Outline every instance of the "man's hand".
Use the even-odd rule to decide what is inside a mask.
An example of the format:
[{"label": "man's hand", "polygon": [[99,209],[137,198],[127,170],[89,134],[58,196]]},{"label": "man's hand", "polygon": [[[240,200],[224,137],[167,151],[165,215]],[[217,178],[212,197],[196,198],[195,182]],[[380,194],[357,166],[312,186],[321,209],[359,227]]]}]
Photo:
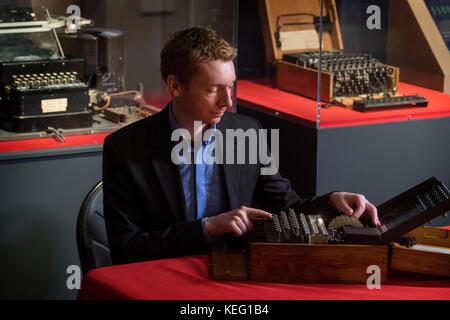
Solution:
[{"label": "man's hand", "polygon": [[251,229],[252,225],[250,221],[251,218],[272,218],[272,214],[268,212],[258,209],[241,206],[240,208],[208,218],[205,225],[207,231],[210,236],[218,236],[222,235],[226,233],[230,233],[235,236],[239,236],[245,233]]},{"label": "man's hand", "polygon": [[364,197],[364,195],[344,192],[335,192],[331,194],[330,199],[331,204],[339,211],[352,218],[357,219],[366,211],[369,213],[372,219],[372,224],[376,226],[381,226],[378,216],[377,208]]}]

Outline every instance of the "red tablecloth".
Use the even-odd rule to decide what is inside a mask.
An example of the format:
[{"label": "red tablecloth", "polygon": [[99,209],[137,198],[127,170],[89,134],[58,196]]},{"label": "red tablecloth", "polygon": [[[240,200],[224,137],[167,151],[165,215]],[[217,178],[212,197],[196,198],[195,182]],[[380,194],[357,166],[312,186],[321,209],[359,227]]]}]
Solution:
[{"label": "red tablecloth", "polygon": [[[413,120],[443,117],[450,117],[450,95],[440,92],[404,83],[399,83],[399,88],[398,93],[406,95],[413,95],[417,94],[423,96],[429,100],[427,108],[419,107],[398,108],[387,110],[368,111],[363,113],[342,107],[338,106],[334,106],[320,109],[320,128],[338,127]],[[238,104],[247,107],[309,126],[316,127],[317,113],[317,100],[311,99],[293,94],[274,88],[270,82],[264,81],[258,81],[239,80],[237,83],[237,94]]]},{"label": "red tablecloth", "polygon": [[216,281],[212,279],[210,264],[210,259],[208,255],[202,255],[160,260],[101,268],[89,271],[83,279],[77,299],[137,299],[160,300],[281,300],[336,299],[355,300],[378,299],[450,299],[450,279],[441,277],[398,272],[391,276],[387,284],[382,285],[380,290],[369,290],[366,285],[358,284],[291,284],[269,283],[246,281]]}]

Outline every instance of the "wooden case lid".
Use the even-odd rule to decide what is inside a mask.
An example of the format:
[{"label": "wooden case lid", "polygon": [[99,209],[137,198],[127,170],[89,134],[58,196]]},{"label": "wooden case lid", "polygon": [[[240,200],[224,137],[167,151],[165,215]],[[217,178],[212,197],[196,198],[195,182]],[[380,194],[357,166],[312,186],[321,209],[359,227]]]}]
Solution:
[{"label": "wooden case lid", "polygon": [[[320,14],[320,0],[259,0],[258,4],[264,37],[267,60],[271,62],[282,59],[284,53],[319,51],[319,33],[314,24],[314,17],[319,20]],[[322,50],[343,49],[342,39],[336,7],[335,0],[324,0],[323,17],[329,16],[331,26],[331,32],[323,30],[322,37]],[[276,32],[278,32],[281,43],[277,46]],[[309,23],[301,25],[292,25],[292,23]],[[304,15],[293,15],[300,13]]]}]

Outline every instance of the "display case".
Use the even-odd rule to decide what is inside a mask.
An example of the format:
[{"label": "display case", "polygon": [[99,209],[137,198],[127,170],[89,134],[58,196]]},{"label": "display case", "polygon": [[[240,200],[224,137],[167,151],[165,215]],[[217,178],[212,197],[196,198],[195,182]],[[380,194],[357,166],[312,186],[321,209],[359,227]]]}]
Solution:
[{"label": "display case", "polygon": [[[437,12],[446,12],[446,6],[430,1],[377,1],[373,3],[362,1],[351,3],[345,0],[305,1],[282,1],[262,0],[257,3],[260,28],[259,50],[263,49],[266,68],[252,74],[250,70],[256,66],[253,61],[246,61],[240,67],[243,89],[264,93],[269,97],[274,94],[286,103],[277,105],[279,114],[287,118],[297,118],[301,121],[317,128],[333,126],[392,121],[400,118],[410,120],[414,118],[448,116],[448,96],[426,90],[431,89],[446,93],[446,80],[449,75],[450,55],[445,43],[447,35],[445,15],[438,15]],[[436,14],[433,19],[429,9]],[[286,96],[285,91],[294,94]]]},{"label": "display case", "polygon": [[[332,0],[291,1],[256,0],[240,4],[239,28],[238,91],[238,112],[257,118],[267,129],[278,129],[280,136],[280,173],[289,178],[294,189],[301,195],[320,195],[333,190],[349,190],[363,194],[376,205],[382,203],[403,189],[433,176],[439,177],[446,185],[450,184],[448,163],[450,159],[450,151],[441,147],[448,144],[450,117],[450,95],[445,92],[446,66],[450,60],[450,55],[446,44],[446,1],[364,1]],[[449,225],[448,218],[434,219],[433,225]]]},{"label": "display case", "polygon": [[[9,66],[13,63],[21,68],[22,64],[33,65],[32,70],[22,75],[33,77],[31,86],[27,87],[31,93],[10,99],[10,87],[14,87],[17,70],[10,70],[4,67],[2,71],[2,105],[11,105],[1,110],[5,116],[0,129],[0,141],[21,141],[30,139],[53,138],[62,141],[71,136],[106,134],[161,110],[171,100],[165,85],[161,78],[159,53],[172,32],[194,26],[210,26],[236,47],[237,35],[237,1],[149,1],[143,0],[130,4],[124,1],[100,2],[78,1],[64,4],[48,3],[48,7],[39,7],[40,1],[33,1],[34,7],[2,7],[0,21],[2,47],[0,53],[2,63]],[[78,78],[75,84],[83,96],[73,96],[74,88],[60,84],[64,78],[46,79],[70,71],[69,80],[76,74]],[[37,87],[46,89],[49,96],[36,96]],[[83,115],[69,117],[68,114],[83,111]],[[76,66],[70,65],[69,61],[78,61]],[[32,122],[31,115],[40,117]],[[59,66],[51,70],[50,63]],[[51,62],[43,65],[44,58]],[[19,79],[19,85],[26,82]],[[50,82],[58,88],[50,87]],[[233,112],[237,108],[233,102]],[[39,25],[42,31],[36,30]]]}]

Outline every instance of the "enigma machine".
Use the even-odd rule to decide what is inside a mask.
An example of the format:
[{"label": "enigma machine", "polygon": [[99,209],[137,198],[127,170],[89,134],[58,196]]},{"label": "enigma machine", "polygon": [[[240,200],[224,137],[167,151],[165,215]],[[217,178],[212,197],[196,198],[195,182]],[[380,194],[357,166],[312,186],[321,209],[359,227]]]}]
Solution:
[{"label": "enigma machine", "polygon": [[387,244],[400,240],[403,235],[436,217],[450,210],[450,191],[434,177],[424,182],[381,205],[377,208],[381,227],[373,227],[369,218],[365,215],[359,219],[353,219],[344,215],[334,215],[326,212],[322,214],[305,214],[301,212],[297,212],[292,208],[273,216],[273,220],[255,220],[252,239],[253,242],[284,242],[316,244],[330,243],[335,244],[362,244],[372,245]]},{"label": "enigma machine", "polygon": [[267,282],[327,282],[366,283],[368,266],[380,266],[382,282],[386,281],[388,269],[419,272],[450,276],[450,239],[449,230],[421,226],[438,216],[446,214],[450,209],[450,190],[436,178],[432,177],[377,207],[381,227],[372,226],[370,218],[364,215],[356,220],[340,214],[329,208],[317,208],[313,211],[304,213],[291,208],[273,215],[272,219],[252,219],[253,228],[247,236],[247,246],[244,252],[218,251],[211,253],[214,279],[269,281]]},{"label": "enigma machine", "polygon": [[379,109],[413,105],[419,107],[425,107],[429,104],[427,98],[416,95],[403,95],[398,92],[399,68],[382,63],[367,53],[344,53],[336,7],[334,0],[324,0],[322,27],[322,40],[323,48],[319,56],[320,12],[320,0],[302,0],[296,1],[260,0],[259,5],[267,57],[269,61],[275,63],[276,73],[276,87],[283,90],[316,99],[318,90],[317,79],[320,72],[321,85],[320,100],[347,107],[361,112]]},{"label": "enigma machine", "polygon": [[24,132],[47,131],[49,127],[68,129],[88,127],[92,126],[92,115],[88,108],[89,103],[88,86],[83,77],[84,60],[65,57],[58,39],[55,29],[64,26],[66,22],[52,19],[45,8],[34,11],[30,8],[15,8],[8,7],[0,9],[0,124],[3,129],[14,132]]}]

